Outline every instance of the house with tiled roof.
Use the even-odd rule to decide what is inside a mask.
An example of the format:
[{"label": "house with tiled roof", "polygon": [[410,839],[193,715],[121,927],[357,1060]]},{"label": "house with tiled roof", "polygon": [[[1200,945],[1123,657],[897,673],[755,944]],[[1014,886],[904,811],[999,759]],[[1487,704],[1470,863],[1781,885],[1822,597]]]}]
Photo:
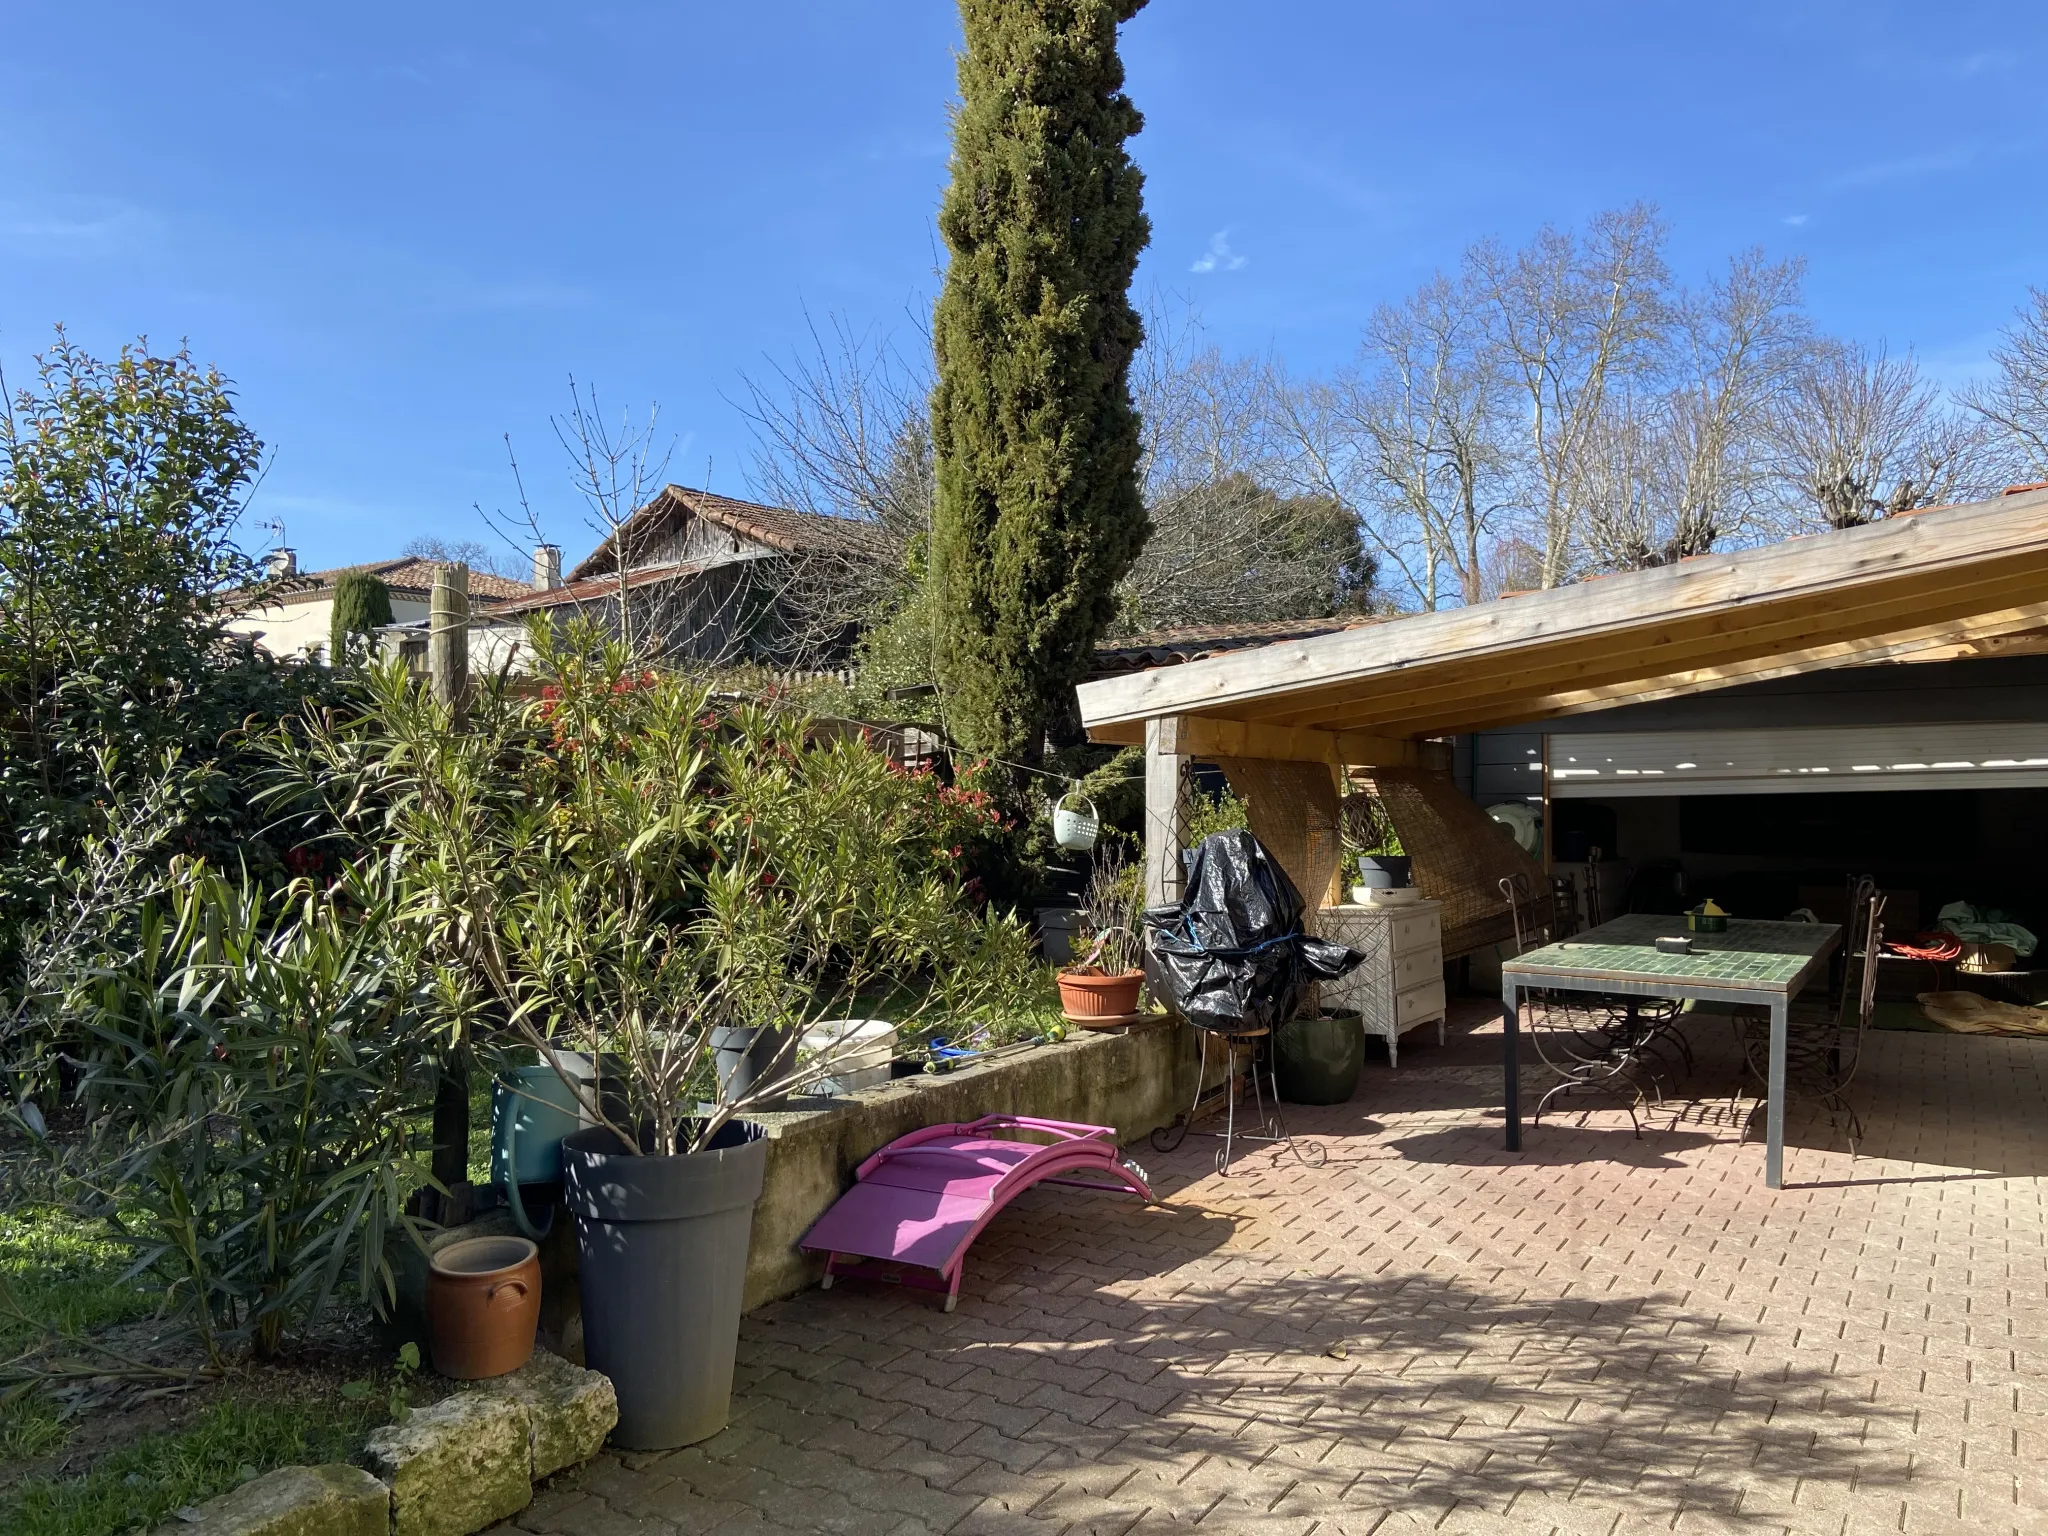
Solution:
[{"label": "house with tiled roof", "polygon": [[[793,593],[822,562],[858,556],[864,528],[854,521],[730,498],[672,483],[639,508],[558,584],[517,593],[477,610],[472,636],[473,666],[520,671],[527,626],[537,614],[561,621],[582,613],[616,626],[623,605],[639,635],[651,637],[668,656],[718,664],[758,661],[783,664],[792,658]],[[849,647],[854,636],[848,633],[838,648]]]},{"label": "house with tiled roof", "polygon": [[[294,550],[281,548],[269,555],[269,581],[240,607],[228,624],[229,630],[251,636],[260,648],[278,657],[324,656],[329,645],[334,598],[340,577],[355,571],[379,577],[389,590],[395,625],[426,621],[433,578],[441,562],[410,556],[307,572],[298,571]],[[508,599],[530,595],[538,588],[559,587],[560,556],[553,547],[544,545],[535,551],[535,575],[531,584],[480,571],[469,573],[469,589],[473,611],[483,612]]]}]

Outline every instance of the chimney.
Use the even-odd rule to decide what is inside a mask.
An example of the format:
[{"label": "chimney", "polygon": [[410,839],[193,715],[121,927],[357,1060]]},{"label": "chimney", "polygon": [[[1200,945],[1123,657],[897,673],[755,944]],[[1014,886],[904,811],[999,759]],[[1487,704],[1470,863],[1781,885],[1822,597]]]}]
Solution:
[{"label": "chimney", "polygon": [[282,547],[268,553],[265,558],[268,576],[272,579],[285,579],[295,577],[298,573],[295,549]]},{"label": "chimney", "polygon": [[532,583],[536,590],[550,590],[562,586],[561,565],[561,551],[559,547],[548,543],[536,544],[533,552]]}]

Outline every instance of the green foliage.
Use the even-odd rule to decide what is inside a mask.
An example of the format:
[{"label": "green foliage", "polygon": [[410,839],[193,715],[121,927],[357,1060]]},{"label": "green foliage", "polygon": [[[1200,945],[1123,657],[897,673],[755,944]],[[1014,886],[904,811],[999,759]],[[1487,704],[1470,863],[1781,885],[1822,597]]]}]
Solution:
[{"label": "green foliage", "polygon": [[[1400,856],[1406,853],[1399,833],[1383,800],[1375,794],[1355,793],[1345,796],[1341,810],[1341,833],[1343,846],[1347,853],[1373,855]],[[1355,863],[1347,860],[1347,867],[1355,867]]]},{"label": "green foliage", "polygon": [[[634,668],[627,650],[581,624],[562,638],[540,625],[530,635],[547,684],[542,699],[524,705],[487,690],[472,704],[464,731],[395,664],[372,665],[362,712],[323,720],[304,744],[280,737],[285,768],[274,797],[381,843],[402,897],[397,917],[432,957],[448,993],[437,1005],[489,1044],[578,1048],[617,1063],[627,1111],[591,1103],[626,1129],[650,1126],[653,1145],[697,1147],[743,1104],[723,1102],[708,1120],[693,1121],[686,1106],[719,1096],[710,1074],[710,1032],[726,1025],[794,1030],[850,1016],[856,999],[887,982],[924,978],[919,1015],[943,1017],[967,1035],[997,1019],[1030,967],[1024,933],[1012,920],[977,914],[961,870],[978,840],[1003,830],[991,798],[975,785],[906,773],[858,739],[808,737],[802,716],[718,703],[699,683]],[[786,1093],[806,1068],[759,1088]]]},{"label": "green foliage", "polygon": [[381,1404],[322,1399],[285,1401],[235,1396],[211,1405],[189,1429],[147,1436],[102,1458],[82,1478],[29,1480],[0,1495],[0,1527],[14,1536],[113,1536],[120,1532],[155,1529],[181,1507],[204,1502],[262,1473],[283,1466],[348,1460],[359,1450],[369,1431],[381,1421]]},{"label": "green foliage", "polygon": [[1150,229],[1141,205],[1142,176],[1124,146],[1143,121],[1125,94],[1115,32],[1143,0],[960,0],[964,34],[951,180],[939,219],[951,257],[932,328],[938,381],[931,400],[937,491],[932,551],[939,659],[953,731],[972,746],[1013,761],[1036,763],[1047,727],[1062,714],[1089,651],[1114,614],[1117,583],[1136,559],[1148,530],[1138,482],[1139,422],[1128,389],[1129,364],[1143,334],[1127,290]]},{"label": "green foliage", "polygon": [[1209,836],[1220,832],[1249,829],[1248,811],[1243,802],[1226,788],[1211,795],[1197,791],[1191,795],[1184,832],[1184,844],[1190,848],[1197,846]]},{"label": "green foliage", "polygon": [[0,412],[0,991],[11,990],[25,923],[41,920],[63,901],[88,838],[105,835],[120,806],[168,759],[176,761],[174,812],[159,829],[160,850],[234,855],[264,877],[279,874],[279,853],[263,839],[242,785],[249,766],[242,723],[291,715],[328,685],[318,668],[281,667],[224,631],[223,594],[257,574],[231,537],[262,446],[235,414],[227,382],[181,353],[156,357],[138,345],[105,362],[78,351],[61,334],[40,361],[37,382]]},{"label": "green foliage", "polygon": [[1123,974],[1139,966],[1145,951],[1142,924],[1143,900],[1143,863],[1127,851],[1121,838],[1112,835],[1096,846],[1094,864],[1083,898],[1082,939],[1096,966],[1109,975]]},{"label": "green foliage", "polygon": [[421,1107],[428,1066],[438,1045],[417,950],[394,922],[390,892],[349,868],[331,888],[298,881],[272,901],[245,879],[232,884],[201,862],[179,867],[165,897],[146,904],[130,949],[89,976],[69,1000],[87,1028],[80,1098],[91,1128],[101,1214],[122,1224],[137,1261],[162,1284],[165,1306],[202,1336],[217,1361],[223,1343],[249,1341],[262,1354],[274,1353],[286,1331],[316,1317],[346,1280],[372,1305],[388,1301],[392,1282],[385,1246],[402,1225],[405,1198],[424,1179],[412,1118]]},{"label": "green foliage", "polygon": [[330,660],[336,668],[360,661],[371,649],[369,642],[378,628],[393,621],[390,588],[380,577],[368,571],[347,570],[336,579],[331,611]]},{"label": "green foliage", "polygon": [[[384,1399],[387,1413],[392,1422],[404,1424],[411,1416],[411,1382],[420,1369],[422,1358],[417,1342],[407,1341],[399,1349],[388,1380],[384,1386]],[[343,1384],[339,1392],[346,1401],[367,1402],[378,1392],[378,1382],[369,1378],[359,1378]]]}]

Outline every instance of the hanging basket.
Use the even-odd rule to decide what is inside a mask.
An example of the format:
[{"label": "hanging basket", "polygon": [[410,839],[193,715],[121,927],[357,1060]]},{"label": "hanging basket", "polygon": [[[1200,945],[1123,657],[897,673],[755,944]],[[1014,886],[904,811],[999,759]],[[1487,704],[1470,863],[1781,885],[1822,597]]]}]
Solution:
[{"label": "hanging basket", "polygon": [[[1100,828],[1098,813],[1091,799],[1076,792],[1071,792],[1055,804],[1052,814],[1052,826],[1055,843],[1062,849],[1075,852],[1090,851],[1098,840]],[[1069,809],[1067,802],[1077,798],[1085,809]]]}]

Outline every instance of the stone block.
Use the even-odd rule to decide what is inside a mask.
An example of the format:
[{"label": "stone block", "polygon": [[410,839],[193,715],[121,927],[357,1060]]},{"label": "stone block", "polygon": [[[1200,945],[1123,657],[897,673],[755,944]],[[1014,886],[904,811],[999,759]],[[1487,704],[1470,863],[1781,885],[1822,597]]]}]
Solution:
[{"label": "stone block", "polygon": [[531,1453],[528,1409],[513,1396],[463,1392],[413,1412],[406,1422],[377,1430],[366,1445],[366,1461],[390,1489],[392,1536],[467,1536],[524,1509],[531,1500]]},{"label": "stone block", "polygon": [[528,1414],[532,1481],[538,1481],[595,1456],[617,1421],[617,1404],[612,1384],[604,1374],[581,1368],[545,1350],[537,1350],[528,1364],[510,1375],[475,1384],[474,1392],[519,1402]]},{"label": "stone block", "polygon": [[343,1464],[318,1466],[287,1466],[258,1477],[225,1494],[180,1515],[177,1521],[160,1529],[157,1536],[390,1536],[391,1491],[371,1473]]}]

